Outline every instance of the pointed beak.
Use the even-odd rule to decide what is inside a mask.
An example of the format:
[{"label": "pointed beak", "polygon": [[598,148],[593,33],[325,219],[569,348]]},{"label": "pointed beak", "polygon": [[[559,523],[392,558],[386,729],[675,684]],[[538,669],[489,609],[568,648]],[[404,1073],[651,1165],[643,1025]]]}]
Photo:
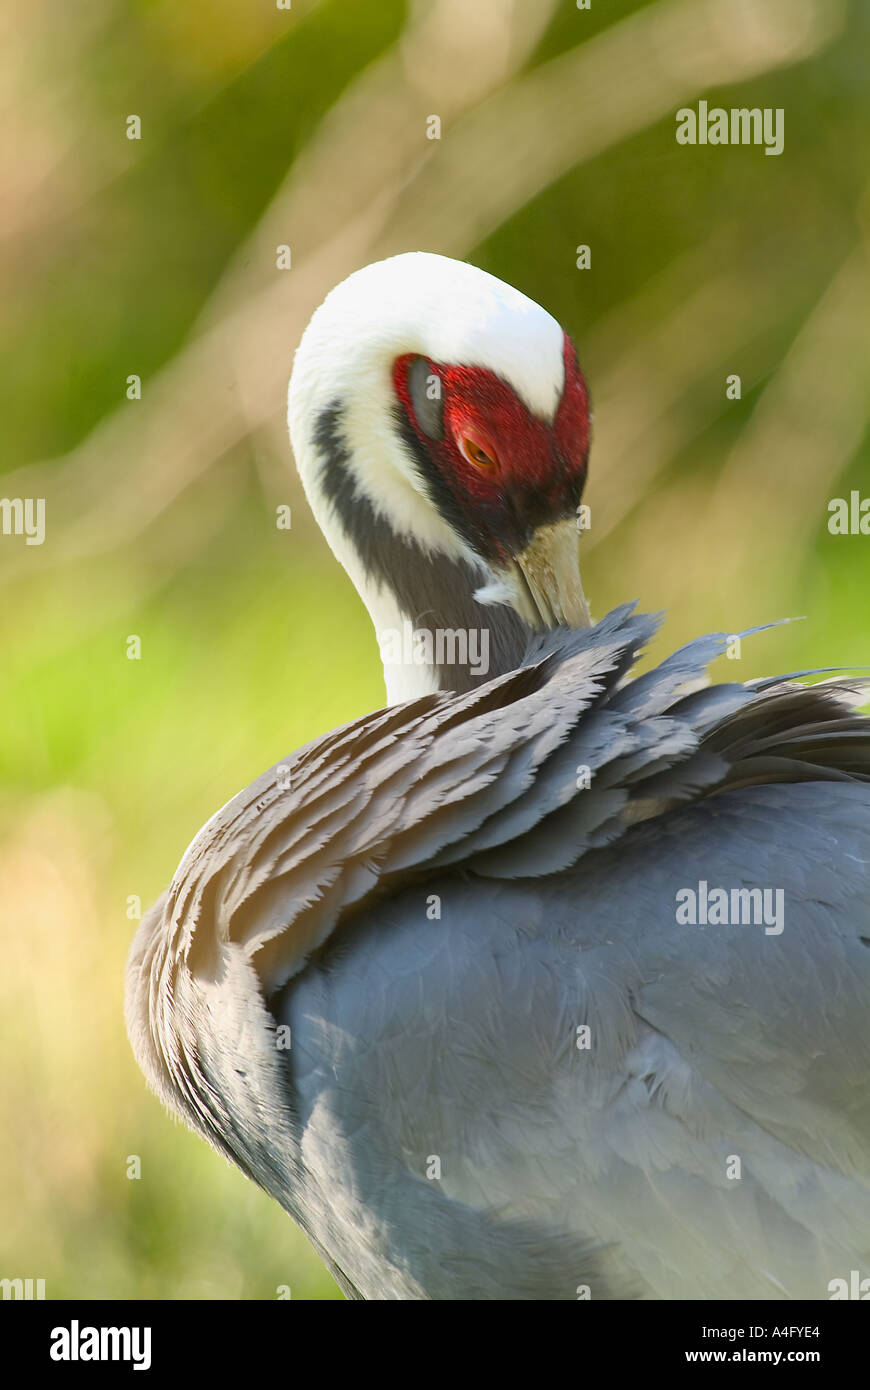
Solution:
[{"label": "pointed beak", "polygon": [[516,593],[515,608],[529,625],[544,630],[563,624],[575,628],[589,628],[592,621],[581,583],[579,564],[579,532],[576,519],[572,517],[556,523],[538,527],[526,549],[517,557],[511,572],[512,587]]}]

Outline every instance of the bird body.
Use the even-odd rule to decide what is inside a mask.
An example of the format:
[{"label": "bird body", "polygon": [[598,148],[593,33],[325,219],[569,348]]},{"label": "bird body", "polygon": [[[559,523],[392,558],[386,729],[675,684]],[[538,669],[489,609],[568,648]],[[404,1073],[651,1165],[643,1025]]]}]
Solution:
[{"label": "bird body", "polygon": [[589,449],[587,396],[570,342],[546,312],[471,267],[415,255],[369,267],[332,292],[301,342],[289,398],[293,448],[316,516],[379,626],[408,622],[428,633],[480,624],[491,634],[489,671],[438,659],[437,648],[386,676],[392,704],[316,740],[263,775],[208,822],[186,853],[169,890],[142,923],[129,958],[127,1016],[133,1048],[156,1094],[281,1203],[306,1232],[349,1297],[369,1298],[827,1298],[829,1281],[870,1265],[870,724],[854,709],[866,693],[856,681],[706,684],[706,665],[725,648],[724,635],[701,637],[638,678],[630,673],[656,622],[625,605],[591,626],[569,546]]}]

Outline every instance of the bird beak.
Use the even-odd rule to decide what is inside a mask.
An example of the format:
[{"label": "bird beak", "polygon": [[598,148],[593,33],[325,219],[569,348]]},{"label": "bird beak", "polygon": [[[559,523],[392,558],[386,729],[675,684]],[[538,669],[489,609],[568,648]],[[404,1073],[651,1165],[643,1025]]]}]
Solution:
[{"label": "bird beak", "polygon": [[512,570],[513,588],[516,594],[515,608],[529,625],[546,630],[562,624],[575,628],[589,628],[592,621],[581,583],[579,565],[579,533],[576,518],[569,518],[559,522],[538,527],[524,552],[518,555]]}]

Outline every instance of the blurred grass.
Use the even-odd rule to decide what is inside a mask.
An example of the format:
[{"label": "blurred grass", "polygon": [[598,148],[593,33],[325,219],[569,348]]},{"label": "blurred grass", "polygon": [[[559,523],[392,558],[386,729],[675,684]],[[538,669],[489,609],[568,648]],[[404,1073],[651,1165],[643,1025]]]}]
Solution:
[{"label": "blurred grass", "polygon": [[[46,496],[48,529],[43,548],[0,536],[0,1009],[8,1057],[0,1087],[0,1276],[46,1277],[49,1297],[270,1298],[285,1283],[302,1299],[339,1296],[306,1243],[272,1203],[158,1108],[130,1057],[121,1012],[130,894],[146,905],[165,887],[188,840],[223,801],[299,744],[381,702],[381,677],[366,616],[307,515],[284,440],[282,391],[301,324],[337,277],[403,243],[409,228],[431,229],[422,248],[464,255],[546,304],[575,336],[596,404],[585,581],[596,614],[629,597],[669,614],[654,655],[696,634],[803,614],[806,620],[751,639],[740,664],[721,662],[720,677],[870,660],[867,538],[828,535],[826,499],[870,490],[867,437],[870,379],[867,162],[869,9],[803,0],[595,5],[583,13],[572,3],[481,4],[295,3],[290,12],[204,0],[94,3],[85,18],[57,1],[0,17],[0,173],[13,195],[0,235],[2,464],[7,495]],[[653,96],[664,79],[714,104],[785,108],[786,150],[681,148]],[[574,93],[551,128],[553,174],[541,183],[532,150],[502,148],[535,74]],[[730,66],[748,79],[710,88],[702,74]],[[486,150],[504,160],[512,191],[495,188]],[[444,112],[443,141],[425,141],[425,114]],[[276,242],[293,245],[293,271],[274,270]],[[123,401],[128,373],[142,374],[143,401]],[[290,502],[294,529],[278,533],[273,508]],[[728,373],[743,375],[743,399],[724,400]],[[142,142],[123,138],[131,111],[143,117]],[[592,245],[592,271],[574,269],[577,244]],[[593,74],[610,96],[606,111],[586,88]],[[142,660],[126,660],[128,635],[142,638]],[[125,1177],[129,1154],[141,1155],[142,1179]]]}]

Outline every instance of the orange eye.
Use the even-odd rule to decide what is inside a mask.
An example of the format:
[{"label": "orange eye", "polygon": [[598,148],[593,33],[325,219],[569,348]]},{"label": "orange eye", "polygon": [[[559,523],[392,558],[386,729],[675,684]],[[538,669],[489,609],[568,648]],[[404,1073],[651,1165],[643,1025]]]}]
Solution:
[{"label": "orange eye", "polygon": [[474,439],[466,435],[460,438],[459,443],[460,450],[467,461],[477,467],[484,469],[494,469],[498,463],[495,457],[485,451]]}]

